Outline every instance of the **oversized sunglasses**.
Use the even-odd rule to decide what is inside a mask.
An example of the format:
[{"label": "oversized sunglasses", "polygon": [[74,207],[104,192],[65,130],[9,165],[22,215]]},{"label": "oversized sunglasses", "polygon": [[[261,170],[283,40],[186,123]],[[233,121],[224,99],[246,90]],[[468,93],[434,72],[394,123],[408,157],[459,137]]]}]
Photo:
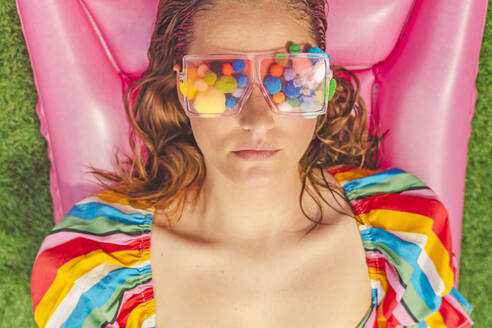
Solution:
[{"label": "oversized sunglasses", "polygon": [[270,108],[274,113],[285,116],[299,116],[307,118],[314,118],[327,112],[328,103],[334,93],[336,84],[333,78],[328,53],[277,53],[257,54],[222,54],[200,55],[184,55],[183,60],[182,71],[177,73],[178,93],[179,99],[188,116],[203,117],[228,117],[237,115],[247,101],[255,85],[258,86]]}]

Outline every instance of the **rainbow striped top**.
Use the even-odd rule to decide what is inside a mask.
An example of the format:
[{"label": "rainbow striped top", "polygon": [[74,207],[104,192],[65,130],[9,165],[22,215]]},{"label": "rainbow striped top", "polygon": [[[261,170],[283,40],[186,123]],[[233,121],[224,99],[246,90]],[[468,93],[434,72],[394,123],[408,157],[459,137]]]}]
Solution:
[{"label": "rainbow striped top", "polygon": [[[372,306],[358,326],[362,328],[399,327],[470,327],[473,323],[470,317],[472,307],[454,287],[455,268],[453,264],[449,224],[446,210],[431,189],[415,176],[400,169],[373,170],[345,167],[330,172],[341,185],[357,216],[357,222],[363,242],[372,290]],[[106,327],[119,327],[144,328],[155,327],[155,312],[150,259],[150,237],[154,207],[143,210],[135,208],[121,195],[106,191],[77,202],[43,241],[33,266],[31,284],[34,318],[39,327]]]}]

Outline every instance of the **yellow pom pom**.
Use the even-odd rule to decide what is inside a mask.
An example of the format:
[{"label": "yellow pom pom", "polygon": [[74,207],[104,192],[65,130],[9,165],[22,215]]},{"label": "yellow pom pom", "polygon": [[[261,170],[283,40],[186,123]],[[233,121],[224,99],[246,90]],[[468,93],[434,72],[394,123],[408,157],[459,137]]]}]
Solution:
[{"label": "yellow pom pom", "polygon": [[187,92],[188,98],[189,100],[193,100],[196,96],[198,92],[198,90],[192,85],[194,84],[190,82],[187,86],[188,88]]},{"label": "yellow pom pom", "polygon": [[179,83],[179,89],[182,95],[185,95],[185,89],[187,89],[188,98],[191,100],[194,99],[198,91],[194,86],[194,81],[198,78],[197,69],[193,67],[188,67],[187,72],[187,77],[184,81]]},{"label": "yellow pom pom", "polygon": [[194,82],[194,88],[199,91],[202,92],[208,89],[208,85],[203,79],[199,79]]},{"label": "yellow pom pom", "polygon": [[199,77],[197,68],[193,66],[189,66],[187,69],[187,78],[190,80],[195,80]]},{"label": "yellow pom pom", "polygon": [[207,114],[212,113],[224,113],[226,109],[225,102],[226,99],[225,94],[216,89],[215,87],[211,86],[204,92],[200,92],[197,96],[193,104],[194,111],[198,113],[203,113]]},{"label": "yellow pom pom", "polygon": [[326,94],[327,93],[320,89],[318,89],[315,91],[316,99],[316,104],[318,105],[322,105],[324,103]]},{"label": "yellow pom pom", "polygon": [[179,89],[182,95],[184,95],[184,84],[183,82],[179,82]]},{"label": "yellow pom pom", "polygon": [[[189,84],[188,91],[188,97],[190,100],[194,99],[198,91],[196,88],[194,88],[192,84]],[[184,82],[180,82],[179,84],[179,88],[182,95],[185,95],[185,90],[184,92],[185,87],[185,83]]]}]

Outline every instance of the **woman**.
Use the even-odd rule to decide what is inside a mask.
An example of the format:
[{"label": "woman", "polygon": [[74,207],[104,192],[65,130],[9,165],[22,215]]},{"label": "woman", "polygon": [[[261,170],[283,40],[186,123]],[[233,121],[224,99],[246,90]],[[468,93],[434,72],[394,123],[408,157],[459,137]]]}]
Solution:
[{"label": "woman", "polygon": [[[245,60],[269,53],[325,50],[326,10],[325,1],[235,0],[227,1],[161,1],[149,51],[149,68],[125,95],[127,115],[136,134],[133,157],[119,167],[118,173],[93,171],[112,183],[101,182],[108,191],[79,201],[44,241],[33,268],[32,285],[35,319],[40,327],[238,327],[375,327],[384,322],[389,328],[419,323],[433,327],[467,327],[472,324],[465,310],[467,303],[453,287],[453,273],[447,216],[441,203],[419,179],[400,170],[369,170],[378,168],[380,136],[366,134],[366,113],[364,103],[352,86],[350,73],[338,67],[335,76],[338,86],[326,113],[307,115],[281,115],[279,102],[271,100],[274,94],[261,72],[255,76],[258,62]],[[206,59],[211,54],[224,54],[252,66],[215,71],[211,63],[193,72],[190,58],[185,76],[184,55],[203,55]],[[239,84],[238,74],[248,69],[246,88],[225,106],[236,114],[207,117],[199,113],[217,110],[216,99],[231,99]],[[225,93],[220,94],[219,78],[233,73],[237,80],[224,80]],[[282,91],[287,95],[285,73],[282,80]],[[207,81],[207,72],[213,81],[200,85],[196,80]],[[212,89],[216,96],[202,96]],[[423,198],[418,190],[427,191]],[[249,90],[249,97],[241,98]]]}]

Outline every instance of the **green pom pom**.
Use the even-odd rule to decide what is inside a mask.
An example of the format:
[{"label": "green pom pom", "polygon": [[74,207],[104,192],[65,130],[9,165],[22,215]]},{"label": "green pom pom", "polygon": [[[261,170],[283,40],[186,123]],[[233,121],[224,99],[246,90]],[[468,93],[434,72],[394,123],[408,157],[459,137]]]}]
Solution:
[{"label": "green pom pom", "polygon": [[299,53],[301,52],[301,48],[299,44],[294,43],[290,45],[288,51],[289,49],[289,53]]},{"label": "green pom pom", "polygon": [[204,77],[204,81],[209,85],[214,85],[217,79],[217,75],[213,72],[208,72]]},{"label": "green pom pom", "polygon": [[292,107],[296,107],[300,105],[300,102],[298,98],[287,98],[287,101]]},{"label": "green pom pom", "polygon": [[230,93],[234,92],[237,88],[237,81],[234,77],[230,76],[222,76],[218,81],[217,79],[216,85],[215,85],[218,90],[224,93]]},{"label": "green pom pom", "polygon": [[333,97],[335,93],[337,84],[335,79],[332,78],[330,81],[329,86],[329,90],[328,101],[330,101]]}]

